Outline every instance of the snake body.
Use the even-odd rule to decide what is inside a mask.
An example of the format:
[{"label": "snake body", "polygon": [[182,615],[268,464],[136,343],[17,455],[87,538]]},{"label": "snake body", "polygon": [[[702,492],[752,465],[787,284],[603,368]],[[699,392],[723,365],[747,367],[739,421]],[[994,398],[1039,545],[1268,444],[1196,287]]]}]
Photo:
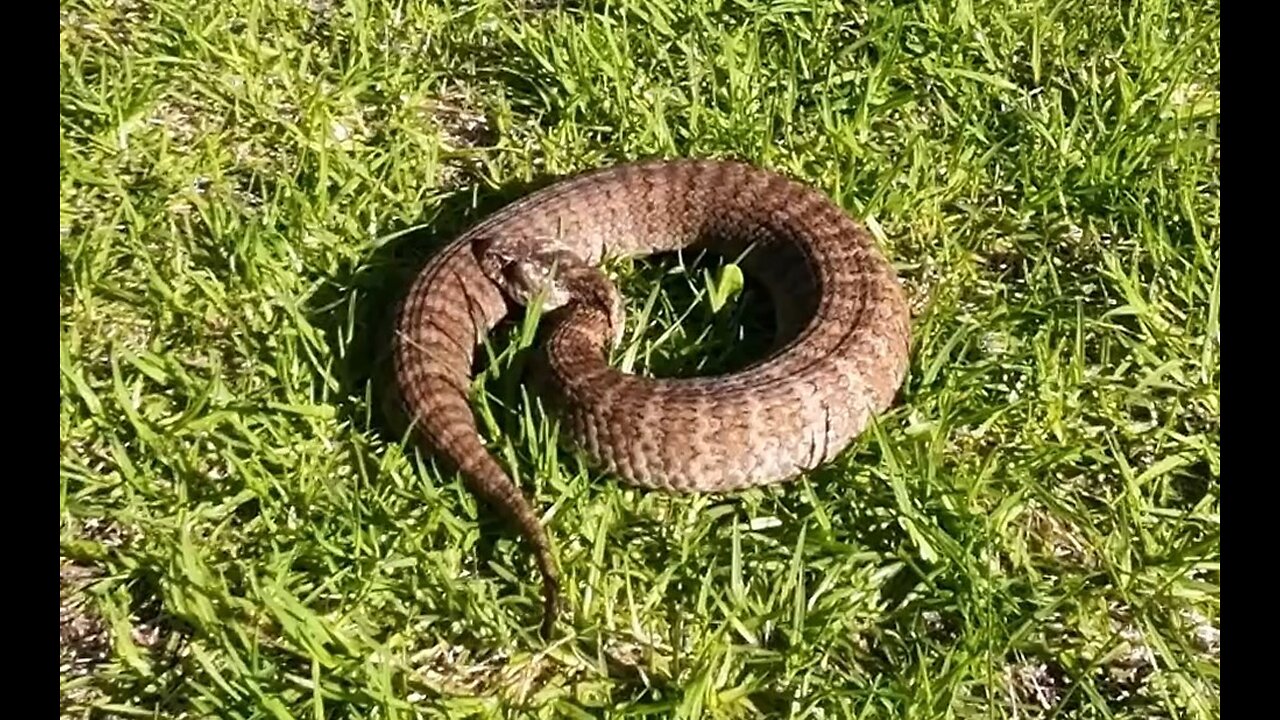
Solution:
[{"label": "snake body", "polygon": [[[515,307],[540,297],[545,332],[539,366],[541,386],[569,438],[606,471],[636,486],[680,492],[724,492],[790,479],[835,457],[890,403],[907,373],[910,331],[908,306],[897,276],[864,227],[818,190],[769,170],[733,161],[672,160],[629,163],[578,175],[535,192],[479,222],[435,255],[416,277],[398,311],[394,344],[395,374],[402,404],[425,448],[457,469],[469,489],[512,521],[533,548],[544,582],[544,633],[549,632],[557,612],[559,578],[548,537],[524,495],[484,445],[467,399],[477,345]],[[738,258],[742,269],[765,287],[776,308],[778,344],[772,354],[742,371],[712,377],[656,378],[627,374],[609,365],[608,350],[620,335],[621,301],[599,266],[603,258],[702,248]]]}]

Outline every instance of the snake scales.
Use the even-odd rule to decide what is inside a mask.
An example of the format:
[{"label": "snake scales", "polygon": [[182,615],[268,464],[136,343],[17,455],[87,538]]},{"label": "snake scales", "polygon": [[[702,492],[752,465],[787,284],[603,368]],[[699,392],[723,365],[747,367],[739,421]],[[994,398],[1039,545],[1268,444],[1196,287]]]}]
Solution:
[{"label": "snake scales", "polygon": [[[578,175],[533,193],[481,221],[442,250],[418,273],[398,311],[393,351],[399,396],[421,443],[460,473],[469,489],[513,522],[533,548],[544,583],[544,635],[550,632],[557,614],[559,579],[548,537],[524,495],[484,446],[467,399],[477,344],[516,306],[540,298],[544,352],[538,357],[542,392],[558,412],[567,435],[605,470],[637,486],[681,492],[723,492],[790,479],[835,457],[891,402],[908,369],[909,311],[897,277],[864,228],[819,191],[771,171],[731,161],[675,160],[631,163]],[[742,371],[713,377],[654,378],[625,374],[608,364],[608,349],[621,337],[622,305],[616,289],[598,267],[601,259],[683,249],[705,249],[738,258],[743,270],[764,286],[776,308],[777,345],[774,353]]]}]

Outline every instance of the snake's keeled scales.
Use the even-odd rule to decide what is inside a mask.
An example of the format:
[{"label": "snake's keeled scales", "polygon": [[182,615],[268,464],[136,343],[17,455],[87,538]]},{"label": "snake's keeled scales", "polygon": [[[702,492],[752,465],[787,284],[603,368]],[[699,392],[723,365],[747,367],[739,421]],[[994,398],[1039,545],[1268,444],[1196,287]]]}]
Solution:
[{"label": "snake's keeled scales", "polygon": [[512,294],[488,268],[490,247],[532,251],[545,246],[566,251],[591,268],[604,257],[631,256],[689,248],[713,249],[740,260],[743,269],[766,287],[777,309],[778,335],[785,342],[768,358],[740,372],[715,377],[659,379],[625,374],[607,365],[611,313],[595,297],[570,302],[545,317],[543,386],[570,438],[617,477],[640,486],[683,492],[720,492],[789,479],[836,456],[891,402],[908,369],[909,311],[898,278],[865,229],[821,192],[781,175],[734,161],[673,160],[634,163],[579,175],[529,195],[480,222],[435,256],[415,279],[399,311],[395,344],[396,375],[402,402],[419,438],[433,454],[454,465],[471,490],[513,521],[534,548],[545,583],[545,632],[550,630],[557,611],[558,577],[548,538],[526,498],[484,446],[467,399],[474,353],[480,340],[508,314]]}]

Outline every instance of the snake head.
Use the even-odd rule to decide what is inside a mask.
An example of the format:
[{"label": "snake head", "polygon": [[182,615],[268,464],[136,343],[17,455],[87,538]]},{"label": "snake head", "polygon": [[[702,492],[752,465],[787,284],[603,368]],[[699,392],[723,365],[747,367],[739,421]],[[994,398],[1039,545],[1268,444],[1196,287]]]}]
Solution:
[{"label": "snake head", "polygon": [[582,265],[582,261],[568,251],[537,240],[516,238],[480,238],[475,243],[475,254],[485,275],[512,301],[527,307],[541,294],[542,309],[549,311],[563,306],[570,301],[570,293],[563,279],[562,269]]},{"label": "snake head", "polygon": [[599,331],[606,335],[609,343],[615,347],[621,342],[624,330],[624,308],[621,295],[603,271],[587,262],[566,248],[538,239],[482,239],[476,241],[474,248],[483,272],[513,301],[527,308],[540,296],[542,311],[547,312],[564,309],[588,313],[594,317],[593,324],[604,325]]}]

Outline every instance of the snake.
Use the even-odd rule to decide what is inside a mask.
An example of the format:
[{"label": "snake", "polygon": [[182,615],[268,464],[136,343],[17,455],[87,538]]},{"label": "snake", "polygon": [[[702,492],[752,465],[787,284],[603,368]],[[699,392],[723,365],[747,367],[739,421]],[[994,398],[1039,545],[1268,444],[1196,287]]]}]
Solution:
[{"label": "snake", "polygon": [[[893,402],[908,373],[911,340],[909,304],[897,273],[865,225],[815,187],[781,172],[739,160],[679,158],[629,161],[564,177],[483,217],[435,253],[414,276],[395,311],[392,356],[395,388],[418,445],[456,471],[469,491],[510,522],[532,549],[543,584],[542,635],[550,637],[560,610],[560,577],[552,544],[531,503],[482,439],[469,399],[477,350],[498,325],[519,311],[540,311],[534,373],[537,393],[559,421],[561,438],[580,450],[596,468],[638,488],[674,493],[725,493],[792,480],[835,459]],[[729,256],[766,291],[775,315],[774,345],[755,362],[720,374],[686,377],[656,377],[621,371],[609,359],[623,337],[625,302],[604,268],[607,260],[696,250]]]}]

